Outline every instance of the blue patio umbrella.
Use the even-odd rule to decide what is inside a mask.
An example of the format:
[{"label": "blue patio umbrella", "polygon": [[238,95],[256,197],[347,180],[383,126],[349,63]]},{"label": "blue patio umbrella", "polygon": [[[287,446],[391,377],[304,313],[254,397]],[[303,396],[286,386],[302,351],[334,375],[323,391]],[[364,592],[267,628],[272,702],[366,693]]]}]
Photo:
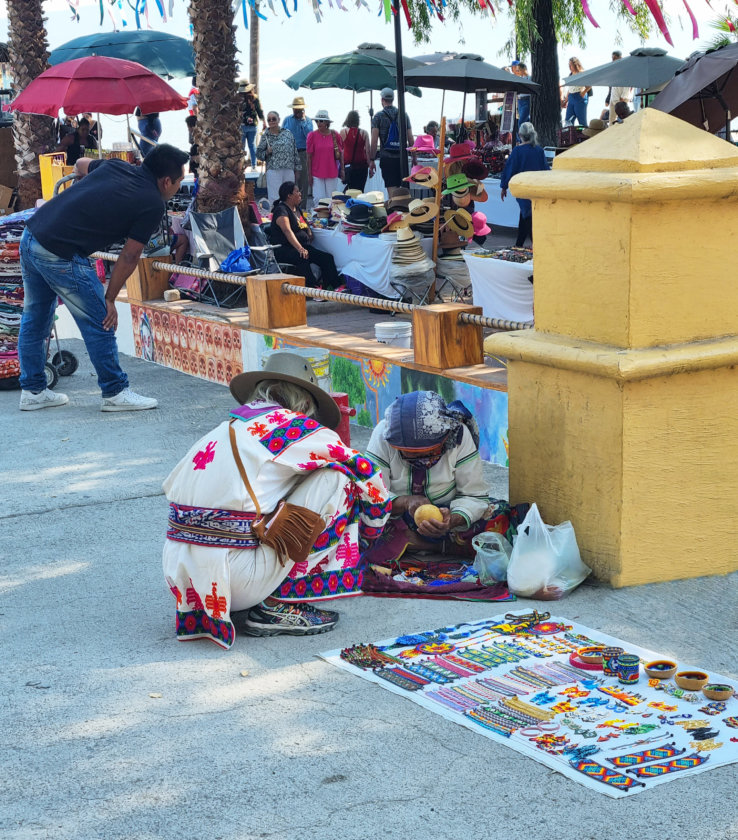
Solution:
[{"label": "blue patio umbrella", "polygon": [[148,30],[127,30],[117,32],[99,33],[78,37],[54,49],[51,53],[49,63],[53,66],[72,59],[81,58],[94,55],[125,59],[139,63],[155,74],[167,78],[182,78],[194,75],[194,54],[191,42],[183,38],[166,33]]}]

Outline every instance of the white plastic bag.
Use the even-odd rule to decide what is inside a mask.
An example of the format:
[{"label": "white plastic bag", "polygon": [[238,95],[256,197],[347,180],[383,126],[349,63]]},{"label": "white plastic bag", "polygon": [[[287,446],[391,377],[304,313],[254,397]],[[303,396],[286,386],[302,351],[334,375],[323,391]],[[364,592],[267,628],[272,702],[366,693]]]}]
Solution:
[{"label": "white plastic bag", "polygon": [[473,567],[477,573],[480,581],[483,585],[488,586],[506,579],[508,567],[512,551],[512,546],[502,534],[494,532],[483,532],[472,538],[472,545],[476,551]]},{"label": "white plastic bag", "polygon": [[511,592],[519,596],[544,600],[558,600],[579,585],[591,571],[582,561],[571,522],[567,521],[555,526],[545,525],[534,503],[519,528],[514,543],[507,575],[508,587]]}]

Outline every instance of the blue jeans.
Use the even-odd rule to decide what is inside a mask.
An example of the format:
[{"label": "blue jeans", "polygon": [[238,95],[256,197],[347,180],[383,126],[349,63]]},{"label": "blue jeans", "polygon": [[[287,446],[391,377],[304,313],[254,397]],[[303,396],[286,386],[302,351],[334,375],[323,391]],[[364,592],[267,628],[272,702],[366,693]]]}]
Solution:
[{"label": "blue jeans", "polygon": [[587,110],[588,96],[576,92],[568,94],[568,99],[565,120],[567,122],[574,116],[581,126],[587,126]]},{"label": "blue jeans", "polygon": [[250,158],[251,167],[256,167],[256,161],[255,138],[257,130],[257,125],[243,125],[242,123],[241,127],[242,145],[248,144]]},{"label": "blue jeans", "polygon": [[20,244],[21,269],[24,285],[24,306],[19,335],[18,350],[21,369],[20,384],[22,389],[38,393],[47,388],[44,367],[46,359],[46,340],[51,331],[58,297],[65,303],[77,324],[96,372],[103,397],[112,397],[128,387],[128,378],[120,366],[115,331],[103,329],[102,323],[107,313],[103,287],[89,259],[76,256],[71,260],[61,258],[48,251],[35,238],[30,230],[25,229]]}]

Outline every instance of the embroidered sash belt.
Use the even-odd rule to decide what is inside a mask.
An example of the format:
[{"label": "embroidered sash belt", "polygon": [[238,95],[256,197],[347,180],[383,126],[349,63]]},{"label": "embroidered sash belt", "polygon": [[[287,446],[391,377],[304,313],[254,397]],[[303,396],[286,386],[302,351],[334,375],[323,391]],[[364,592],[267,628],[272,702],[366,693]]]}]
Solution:
[{"label": "embroidered sash belt", "polygon": [[170,503],[167,535],[167,539],[195,545],[244,549],[251,549],[259,546],[259,541],[252,531],[252,523],[257,517],[257,513],[181,505]]}]

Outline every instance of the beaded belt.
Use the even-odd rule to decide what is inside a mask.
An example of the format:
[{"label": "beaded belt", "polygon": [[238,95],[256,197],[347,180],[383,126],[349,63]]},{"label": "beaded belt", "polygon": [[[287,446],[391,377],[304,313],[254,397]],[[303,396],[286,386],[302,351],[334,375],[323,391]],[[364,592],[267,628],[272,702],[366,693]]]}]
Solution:
[{"label": "beaded belt", "polygon": [[253,533],[252,524],[257,517],[256,513],[180,505],[170,502],[167,536],[169,540],[202,546],[248,549],[255,548],[259,545],[259,541]]}]

